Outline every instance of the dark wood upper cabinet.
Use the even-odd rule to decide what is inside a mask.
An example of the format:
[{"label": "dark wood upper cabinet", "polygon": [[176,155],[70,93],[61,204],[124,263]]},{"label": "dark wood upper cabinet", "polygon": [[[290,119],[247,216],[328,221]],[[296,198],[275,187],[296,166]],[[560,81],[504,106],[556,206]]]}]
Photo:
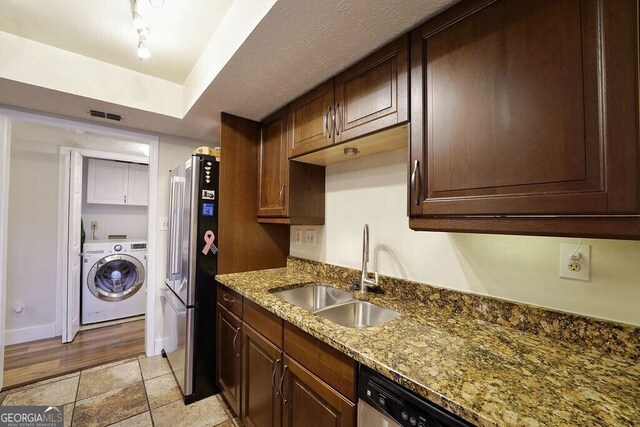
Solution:
[{"label": "dark wood upper cabinet", "polygon": [[320,225],[324,224],[325,208],[325,168],[321,166],[296,162],[288,160],[287,142],[288,138],[287,119],[287,110],[283,109],[262,121],[262,137],[260,147],[258,202],[258,222],[262,223]]},{"label": "dark wood upper cabinet", "polygon": [[334,83],[333,79],[321,85],[290,104],[288,108],[289,112],[289,158],[323,148],[333,143],[333,133]]},{"label": "dark wood upper cabinet", "polygon": [[394,41],[335,77],[335,143],[346,141],[393,126],[408,120],[408,77],[409,73],[408,52],[408,39],[406,35]]},{"label": "dark wood upper cabinet", "polygon": [[258,214],[266,216],[286,216],[286,180],[288,171],[287,164],[287,117],[286,110],[281,110],[265,120],[262,125],[259,155]]},{"label": "dark wood upper cabinet", "polygon": [[226,400],[236,415],[240,417],[241,393],[241,384],[242,378],[241,373],[242,361],[241,357],[242,351],[242,321],[218,303],[217,314],[217,363],[218,383]]},{"label": "dark wood upper cabinet", "polygon": [[[409,37],[405,35],[380,49],[343,72],[304,95],[289,105],[289,157],[302,162],[325,165],[340,161],[344,147],[336,145],[375,134],[408,121],[409,117],[409,63],[408,59]],[[399,148],[395,134],[360,141],[357,147],[363,155],[368,155]],[[390,139],[387,149],[380,139]],[[340,152],[339,157],[330,153],[334,151]],[[406,146],[406,136],[402,146]]]},{"label": "dark wood upper cabinet", "polygon": [[410,228],[428,230],[640,238],[640,223],[637,215],[640,211],[640,152],[638,140],[638,6],[636,1],[576,0],[541,0],[533,2],[514,0],[473,0],[460,3],[413,31],[411,41],[411,137],[409,181]]}]

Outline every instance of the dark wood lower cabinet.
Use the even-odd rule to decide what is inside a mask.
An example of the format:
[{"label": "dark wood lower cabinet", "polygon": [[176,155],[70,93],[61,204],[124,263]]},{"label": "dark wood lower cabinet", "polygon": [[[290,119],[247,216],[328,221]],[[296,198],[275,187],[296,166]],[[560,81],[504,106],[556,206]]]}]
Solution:
[{"label": "dark wood lower cabinet", "polygon": [[284,363],[285,378],[282,391],[284,397],[283,420],[283,427],[296,427],[300,426],[311,427],[348,427],[355,426],[355,405],[309,371],[285,354]]},{"label": "dark wood lower cabinet", "polygon": [[242,404],[242,420],[245,426],[254,427],[269,427],[280,426],[281,421],[282,403],[280,394],[275,390],[280,377],[281,365],[283,355],[282,351],[250,327],[244,324],[244,349]]},{"label": "dark wood lower cabinet", "polygon": [[217,363],[218,383],[226,400],[235,414],[239,416],[241,412],[241,401],[242,361],[241,357],[242,341],[242,321],[218,303],[217,314],[217,346],[218,352]]}]

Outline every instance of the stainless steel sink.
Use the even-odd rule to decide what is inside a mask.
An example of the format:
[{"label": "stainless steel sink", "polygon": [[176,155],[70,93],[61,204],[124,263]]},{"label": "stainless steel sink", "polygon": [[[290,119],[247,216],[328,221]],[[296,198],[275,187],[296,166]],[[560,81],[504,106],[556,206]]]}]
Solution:
[{"label": "stainless steel sink", "polygon": [[327,286],[321,285],[308,286],[296,288],[283,291],[275,292],[274,295],[286,301],[303,308],[313,313],[331,306],[355,300],[355,298],[351,293]]},{"label": "stainless steel sink", "polygon": [[343,304],[317,312],[316,314],[329,320],[341,325],[354,328],[365,328],[377,325],[399,316],[399,312],[389,309],[364,301],[354,301],[352,302]]}]

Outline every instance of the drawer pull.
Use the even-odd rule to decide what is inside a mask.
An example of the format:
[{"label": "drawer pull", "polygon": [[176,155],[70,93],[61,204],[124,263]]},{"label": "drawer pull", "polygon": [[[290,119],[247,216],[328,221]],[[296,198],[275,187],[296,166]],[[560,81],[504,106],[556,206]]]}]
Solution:
[{"label": "drawer pull", "polygon": [[229,295],[223,294],[223,300],[228,303],[231,304],[235,303],[236,301],[236,299],[228,296]]}]

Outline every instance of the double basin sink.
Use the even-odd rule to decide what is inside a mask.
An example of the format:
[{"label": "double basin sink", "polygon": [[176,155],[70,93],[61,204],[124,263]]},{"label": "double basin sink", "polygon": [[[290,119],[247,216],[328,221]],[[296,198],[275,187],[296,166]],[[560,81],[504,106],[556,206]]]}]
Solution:
[{"label": "double basin sink", "polygon": [[275,292],[274,295],[283,300],[298,306],[312,313],[341,325],[353,328],[365,328],[377,325],[397,317],[401,313],[364,301],[358,300],[349,292],[323,285],[313,285]]}]

